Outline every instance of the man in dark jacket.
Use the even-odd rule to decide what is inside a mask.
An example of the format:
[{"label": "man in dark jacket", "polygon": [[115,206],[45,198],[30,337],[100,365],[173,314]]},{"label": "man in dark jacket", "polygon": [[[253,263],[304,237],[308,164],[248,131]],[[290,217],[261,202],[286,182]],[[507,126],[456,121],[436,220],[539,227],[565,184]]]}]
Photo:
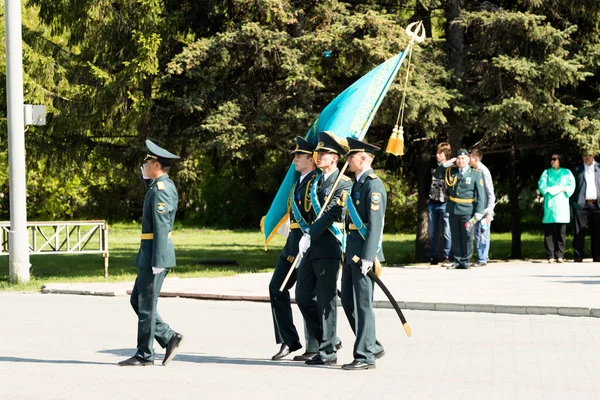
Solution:
[{"label": "man in dark jacket", "polygon": [[575,262],[582,262],[584,257],[584,249],[586,229],[589,227],[590,231],[592,256],[594,262],[600,262],[600,210],[599,206],[600,194],[600,165],[594,160],[594,156],[592,152],[584,152],[582,158],[584,162],[576,166],[572,171],[576,181],[576,187],[571,199],[571,203],[574,210],[575,220],[575,232],[573,242]]},{"label": "man in dark jacket", "polygon": [[[337,313],[337,283],[345,238],[343,222],[346,209],[345,205],[352,185],[351,178],[341,174],[337,166],[340,155],[346,151],[331,132],[318,132],[317,158],[317,166],[322,172],[317,190],[311,193],[313,221],[299,244],[300,252],[306,252],[306,259],[299,269],[296,290],[296,300],[308,327],[319,342],[319,350],[315,357],[305,361],[310,365],[329,365],[337,362],[336,350],[339,345],[336,333]],[[316,292],[316,302],[311,295]],[[332,187],[339,180],[336,188]]]},{"label": "man in dark jacket", "polygon": [[[298,244],[312,217],[310,212],[312,207],[310,191],[316,189],[319,175],[313,157],[313,153],[315,146],[298,135],[296,139],[297,145],[293,152],[295,169],[300,175],[290,194],[290,231],[272,276],[269,286],[270,300],[272,311],[276,342],[281,345],[279,351],[272,356],[272,360],[280,360],[289,354],[302,348],[296,327],[294,325],[289,291],[296,281],[296,270],[294,270],[282,292],[280,288],[299,251]],[[309,330],[305,328],[306,346],[306,351],[310,353],[316,353],[318,349],[318,343]]]}]

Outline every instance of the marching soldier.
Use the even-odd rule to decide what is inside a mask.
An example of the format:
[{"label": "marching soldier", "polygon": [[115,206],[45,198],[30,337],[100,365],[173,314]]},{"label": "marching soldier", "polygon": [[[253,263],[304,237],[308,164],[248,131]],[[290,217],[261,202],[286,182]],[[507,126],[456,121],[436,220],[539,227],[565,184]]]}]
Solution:
[{"label": "marching soldier", "polygon": [[[272,276],[269,286],[270,300],[272,311],[276,342],[281,345],[279,350],[271,359],[278,360],[302,348],[297,331],[294,325],[289,291],[296,281],[296,270],[292,274],[282,292],[280,288],[295,258],[299,252],[298,244],[312,217],[310,213],[312,206],[310,196],[312,190],[316,190],[319,174],[313,158],[313,153],[315,146],[298,135],[296,139],[297,145],[293,152],[295,168],[301,175],[290,193],[289,205],[292,210],[290,214],[290,232]],[[318,350],[318,342],[305,325],[306,353],[315,354]],[[296,356],[295,361],[304,360],[303,356]],[[314,290],[310,296],[315,297]]]},{"label": "marching soldier", "polygon": [[346,370],[359,370],[375,368],[375,360],[384,355],[384,350],[376,340],[375,319],[373,307],[373,298],[374,282],[366,275],[376,262],[385,261],[381,247],[387,198],[387,194],[382,182],[373,171],[371,167],[374,157],[374,152],[380,150],[378,147],[352,138],[347,138],[350,149],[347,155],[349,168],[356,176],[347,205],[350,218],[342,276],[342,302],[344,307],[353,307],[353,312],[355,316],[355,327],[356,339],[353,352],[354,362],[341,366]]},{"label": "marching soldier", "polygon": [[[343,244],[345,240],[343,222],[345,215],[345,204],[352,186],[351,179],[344,175],[340,177],[340,172],[337,166],[340,154],[345,152],[343,147],[329,132],[319,132],[318,137],[319,142],[315,152],[317,152],[317,166],[324,173],[320,175],[318,187],[311,192],[313,222],[300,241],[299,248],[302,253],[308,252],[298,272],[296,290],[296,300],[309,329],[319,342],[319,352],[311,359],[306,360],[307,365],[328,365],[337,363],[336,351],[341,345],[336,336],[337,308],[337,283],[342,255]],[[321,216],[315,220],[327,198],[331,198]],[[333,187],[339,176],[339,182],[335,190]],[[313,294],[316,290],[316,302]]]},{"label": "marching soldier", "polygon": [[172,330],[162,319],[157,311],[157,302],[163,282],[170,269],[176,265],[175,253],[171,235],[178,203],[178,195],[175,185],[168,175],[172,160],[180,158],[146,139],[147,154],[142,167],[142,177],[150,182],[144,201],[143,209],[141,243],[135,264],[138,269],[138,274],[131,295],[130,302],[138,318],[137,350],[135,355],[119,363],[120,366],[138,366],[153,365],[155,356],[153,345],[154,339],[167,351],[161,364],[166,365],[174,358],[183,339],[182,335]]},{"label": "marching soldier", "polygon": [[469,269],[471,256],[473,255],[473,244],[472,229],[466,229],[466,223],[475,216],[478,220],[482,218],[485,206],[485,193],[483,175],[476,169],[472,169],[469,165],[470,158],[466,149],[459,149],[457,155],[454,166],[448,168],[442,165],[436,169],[435,176],[439,179],[445,179],[449,192],[449,201],[447,205],[449,216],[452,241],[451,245],[454,261],[442,265],[449,269]]}]

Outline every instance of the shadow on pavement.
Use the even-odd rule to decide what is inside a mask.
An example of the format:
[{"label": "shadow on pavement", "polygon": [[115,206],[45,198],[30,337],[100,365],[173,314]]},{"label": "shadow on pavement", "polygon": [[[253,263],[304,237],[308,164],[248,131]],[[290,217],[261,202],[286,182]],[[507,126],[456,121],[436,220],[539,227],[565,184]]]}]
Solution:
[{"label": "shadow on pavement", "polygon": [[[178,352],[173,361],[212,364],[226,364],[243,365],[266,366],[295,367],[315,368],[315,366],[309,366],[302,362],[295,362],[290,359],[275,361],[268,359],[234,358],[203,355],[195,353],[186,353]],[[136,349],[109,349],[97,351],[100,353],[122,356],[130,356],[135,353]],[[319,368],[328,368],[332,369],[341,368],[341,365],[334,365],[332,366],[322,366]],[[156,361],[157,365],[165,355],[157,353],[157,357]]]},{"label": "shadow on pavement", "polygon": [[9,362],[32,363],[38,363],[61,364],[80,364],[103,365],[115,365],[115,363],[101,362],[90,361],[74,360],[49,360],[41,359],[27,358],[4,356],[0,356],[0,362]]}]

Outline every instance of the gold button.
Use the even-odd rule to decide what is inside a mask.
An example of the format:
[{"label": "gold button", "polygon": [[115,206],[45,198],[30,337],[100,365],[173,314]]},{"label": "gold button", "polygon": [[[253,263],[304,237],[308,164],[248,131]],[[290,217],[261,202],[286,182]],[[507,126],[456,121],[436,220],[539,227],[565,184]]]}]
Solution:
[{"label": "gold button", "polygon": [[360,200],[357,200],[356,203],[358,206],[360,204]]}]

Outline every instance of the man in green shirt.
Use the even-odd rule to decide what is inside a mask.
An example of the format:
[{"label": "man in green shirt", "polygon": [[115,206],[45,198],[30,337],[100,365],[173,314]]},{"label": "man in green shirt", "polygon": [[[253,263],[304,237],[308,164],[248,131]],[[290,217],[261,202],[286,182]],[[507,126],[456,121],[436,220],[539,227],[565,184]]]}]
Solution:
[{"label": "man in green shirt", "polygon": [[469,152],[465,149],[459,149],[454,166],[446,168],[443,164],[437,168],[435,172],[436,178],[445,180],[448,187],[449,201],[446,208],[449,214],[452,242],[451,247],[454,261],[442,265],[449,269],[470,269],[470,260],[473,254],[473,240],[472,229],[466,229],[466,223],[475,216],[478,220],[482,218],[485,206],[484,200],[485,196],[483,176],[479,171],[469,166]]},{"label": "man in green shirt", "polygon": [[138,274],[131,295],[130,302],[138,318],[137,350],[135,355],[119,363],[120,366],[138,366],[153,365],[155,356],[153,345],[155,339],[166,352],[162,364],[166,365],[174,358],[183,339],[182,335],[172,330],[162,319],[157,311],[157,302],[163,282],[170,269],[176,265],[175,253],[171,235],[178,203],[178,195],[175,185],[168,175],[172,160],[180,158],[148,140],[146,140],[147,154],[142,167],[142,175],[149,183],[143,206],[141,243],[135,264],[138,269]]},{"label": "man in green shirt", "polygon": [[380,149],[373,145],[348,137],[350,149],[347,155],[349,168],[356,176],[347,205],[350,219],[349,232],[347,237],[341,286],[343,307],[348,307],[348,314],[355,316],[355,328],[356,338],[353,351],[354,361],[341,367],[346,370],[361,370],[375,368],[376,359],[384,355],[384,350],[377,341],[375,327],[375,314],[373,308],[373,298],[374,282],[366,275],[376,261],[385,261],[381,247],[387,199],[387,194],[384,186],[371,167],[374,157],[374,153]]}]

